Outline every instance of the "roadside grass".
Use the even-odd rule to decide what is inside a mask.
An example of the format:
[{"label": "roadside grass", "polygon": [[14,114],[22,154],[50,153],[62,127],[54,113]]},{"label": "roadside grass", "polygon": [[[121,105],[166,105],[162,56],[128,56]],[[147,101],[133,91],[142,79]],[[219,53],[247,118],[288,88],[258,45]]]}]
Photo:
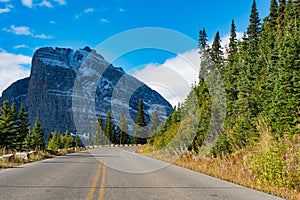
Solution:
[{"label": "roadside grass", "polygon": [[294,200],[300,200],[300,135],[286,135],[282,137],[278,137],[273,135],[268,127],[267,127],[262,120],[258,125],[258,129],[260,133],[259,143],[254,143],[242,149],[237,150],[236,152],[230,155],[225,155],[218,157],[214,157],[210,155],[203,156],[190,151],[183,153],[180,157],[176,159],[175,155],[169,152],[159,153],[156,151],[155,147],[148,144],[138,149],[136,152],[169,162],[196,171],[234,183],[261,191],[287,199]]},{"label": "roadside grass", "polygon": [[38,151],[30,152],[26,158],[22,158],[22,157],[16,155],[16,153],[13,153],[13,155],[5,158],[0,159],[0,170],[3,169],[11,168],[24,164],[34,162],[41,160],[52,158],[57,156],[61,156],[72,153],[78,152],[86,149],[84,148],[80,148],[74,149],[76,148],[72,148],[68,149],[61,149],[57,151],[51,151],[47,150],[43,151]]}]

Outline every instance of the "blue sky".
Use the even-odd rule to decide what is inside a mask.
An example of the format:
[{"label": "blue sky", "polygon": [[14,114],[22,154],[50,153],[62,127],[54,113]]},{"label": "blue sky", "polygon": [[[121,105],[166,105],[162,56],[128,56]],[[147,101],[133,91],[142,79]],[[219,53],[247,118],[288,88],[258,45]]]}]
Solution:
[{"label": "blue sky", "polygon": [[[0,55],[0,62],[1,72],[8,70],[9,66],[5,69],[5,64],[17,65],[29,68],[28,57],[32,57],[35,50],[40,47],[47,46],[56,46],[63,47],[82,48],[85,46],[96,47],[99,43],[115,34],[131,29],[145,27],[159,27],[171,29],[177,31],[197,40],[199,30],[205,26],[210,40],[213,38],[216,31],[220,31],[221,36],[226,36],[230,28],[231,19],[235,19],[238,32],[244,32],[247,27],[251,8],[252,0],[240,1],[242,0],[221,1],[217,0],[213,1],[189,0],[185,1],[179,0],[97,0],[4,0],[0,0]],[[116,65],[122,65],[126,71],[130,71],[135,66],[145,65],[148,63],[155,63],[162,64],[168,59],[175,56],[174,54],[167,52],[152,50],[141,52],[129,53],[124,59],[119,60]],[[261,19],[267,15],[269,8],[269,0],[257,0],[258,7]],[[3,62],[15,56],[19,56],[16,62]],[[4,86],[0,84],[0,94]],[[183,48],[181,54],[188,50]],[[3,76],[1,81],[5,80]]]}]

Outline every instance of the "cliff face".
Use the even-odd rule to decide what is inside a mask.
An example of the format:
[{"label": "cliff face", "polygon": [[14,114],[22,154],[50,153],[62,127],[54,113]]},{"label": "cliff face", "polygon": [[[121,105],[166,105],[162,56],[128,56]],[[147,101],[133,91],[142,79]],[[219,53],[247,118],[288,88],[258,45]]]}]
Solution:
[{"label": "cliff face", "polygon": [[100,114],[104,119],[107,110],[110,110],[117,125],[119,121],[119,115],[123,113],[128,116],[130,128],[132,126],[136,116],[139,99],[143,99],[146,116],[146,121],[149,122],[151,113],[156,109],[160,114],[161,120],[165,120],[168,115],[172,112],[172,107],[161,95],[133,77],[128,75],[120,68],[113,67],[101,56],[87,47],[79,50],[75,50],[64,48],[56,48],[47,47],[36,50],[32,60],[32,67],[30,77],[16,82],[4,91],[0,101],[7,99],[14,101],[17,108],[23,103],[28,114],[31,125],[38,116],[46,132],[58,131],[62,133],[69,129],[72,132],[88,132],[92,127],[92,121]]}]

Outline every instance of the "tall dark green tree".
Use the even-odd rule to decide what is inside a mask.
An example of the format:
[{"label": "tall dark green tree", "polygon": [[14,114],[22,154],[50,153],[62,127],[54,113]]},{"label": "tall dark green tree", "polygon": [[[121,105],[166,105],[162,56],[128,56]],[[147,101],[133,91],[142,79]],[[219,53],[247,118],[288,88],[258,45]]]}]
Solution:
[{"label": "tall dark green tree", "polygon": [[129,144],[128,129],[128,121],[123,112],[122,114],[121,112],[120,121],[119,128],[120,126],[119,135],[119,143],[122,144]]},{"label": "tall dark green tree", "polygon": [[218,31],[215,36],[214,39],[211,49],[210,53],[211,57],[211,58],[215,64],[218,70],[221,71],[222,68],[224,63],[223,62],[224,56],[223,58],[223,53],[221,44],[221,40],[220,36],[219,31]]},{"label": "tall dark green tree", "polygon": [[89,132],[88,137],[87,145],[89,146],[93,146],[94,144],[94,138],[92,132]]},{"label": "tall dark green tree", "polygon": [[29,132],[30,123],[28,121],[27,115],[28,116],[27,112],[25,112],[24,107],[25,106],[21,105],[19,112],[17,116],[16,127],[17,129],[16,134],[17,150],[22,151],[23,149],[24,141]]},{"label": "tall dark green tree", "polygon": [[272,26],[272,27],[276,27],[277,23],[278,13],[278,5],[277,0],[271,0],[270,12],[269,16],[269,20]]},{"label": "tall dark green tree", "polygon": [[257,49],[259,40],[260,38],[261,25],[258,11],[256,1],[254,0],[253,1],[250,17],[250,23],[248,27],[247,32],[248,40],[250,41],[251,47],[252,48]]},{"label": "tall dark green tree", "polygon": [[[156,111],[154,111],[151,116],[150,121],[151,119],[150,126],[150,132],[151,136],[154,136],[159,130],[161,126],[161,122],[159,118],[158,112]],[[173,120],[178,120],[178,118],[176,115],[176,119]],[[174,111],[173,113],[175,113]]]},{"label": "tall dark green tree", "polygon": [[232,20],[230,33],[229,44],[229,52],[228,59],[230,62],[234,61],[234,56],[236,56],[237,50],[237,39],[236,28],[234,20]]},{"label": "tall dark green tree", "polygon": [[3,103],[1,110],[0,123],[0,147],[4,149],[5,152],[5,149],[15,150],[17,142],[16,133],[16,127],[15,125],[16,115],[13,103],[10,108],[8,102],[6,99]]},{"label": "tall dark green tree", "polygon": [[63,141],[64,147],[62,148],[67,149],[73,146],[74,140],[69,131],[70,130],[66,130],[65,134],[63,138]]},{"label": "tall dark green tree", "polygon": [[108,110],[106,114],[106,120],[104,129],[104,133],[108,141],[108,143],[113,143],[114,141],[114,136],[115,132],[114,131],[114,127],[111,114],[110,110]]},{"label": "tall dark green tree", "polygon": [[207,34],[205,28],[203,28],[203,29],[199,31],[198,47],[199,49],[203,50],[207,50],[208,48],[208,43]]},{"label": "tall dark green tree", "polygon": [[238,91],[237,88],[239,70],[238,59],[238,45],[236,31],[236,27],[233,19],[232,21],[229,42],[229,52],[228,61],[222,72],[223,74],[223,80],[225,84],[226,92],[227,113],[228,116],[231,116],[233,113],[233,107],[235,100],[237,100]]},{"label": "tall dark green tree", "polygon": [[61,141],[60,134],[55,131],[53,134],[53,136],[48,143],[47,148],[47,149],[52,150],[56,150],[60,149],[61,145]]},{"label": "tall dark green tree", "polygon": [[140,144],[145,144],[147,139],[148,137],[149,139],[149,134],[147,129],[147,125],[145,119],[145,115],[143,107],[143,101],[144,100],[140,99],[138,107],[138,111],[134,127],[133,132],[133,143]]},{"label": "tall dark green tree", "polygon": [[33,144],[35,148],[36,152],[38,150],[43,150],[45,146],[44,137],[44,131],[43,131],[41,123],[39,122],[39,118],[36,118],[36,119],[33,131]]},{"label": "tall dark green tree", "polygon": [[286,4],[286,0],[279,0],[278,16],[277,20],[278,30],[282,30],[282,29],[285,25],[285,20]]},{"label": "tall dark green tree", "polygon": [[79,133],[76,133],[75,140],[75,146],[76,148],[80,147],[80,144],[81,140],[78,134]]}]

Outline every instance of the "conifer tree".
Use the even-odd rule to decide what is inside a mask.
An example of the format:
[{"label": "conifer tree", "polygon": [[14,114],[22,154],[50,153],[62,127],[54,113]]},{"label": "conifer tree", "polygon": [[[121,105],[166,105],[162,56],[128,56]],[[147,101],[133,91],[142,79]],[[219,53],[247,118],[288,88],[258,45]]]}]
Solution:
[{"label": "conifer tree", "polygon": [[272,27],[276,27],[278,15],[278,5],[277,0],[271,0],[270,12],[269,16],[269,20],[272,26]]},{"label": "conifer tree", "polygon": [[21,105],[19,112],[17,116],[16,126],[17,126],[16,136],[17,144],[17,150],[22,151],[23,147],[23,144],[25,139],[29,132],[30,123],[29,123],[27,118],[28,114],[25,112],[24,107],[25,106]]},{"label": "conifer tree", "polygon": [[47,147],[49,143],[53,137],[52,133],[48,133],[46,141],[47,141]]},{"label": "conifer tree", "polygon": [[257,1],[253,0],[252,8],[250,16],[250,23],[248,27],[247,32],[248,39],[250,42],[251,46],[254,50],[257,49],[260,36],[259,34],[260,34],[261,29],[260,24],[261,26],[259,15],[257,8],[256,2]]},{"label": "conifer tree", "polygon": [[207,34],[205,28],[203,28],[203,29],[199,31],[199,34],[198,47],[200,50],[207,50],[208,48],[208,43]]},{"label": "conifer tree", "polygon": [[25,138],[24,141],[24,149],[28,151],[31,150],[35,149],[34,148],[33,143],[33,135],[31,129],[29,129],[28,133]]},{"label": "conifer tree", "polygon": [[73,143],[74,141],[69,131],[70,130],[66,130],[66,131],[65,135],[63,139],[64,147],[63,148],[67,149],[73,146]]},{"label": "conifer tree", "polygon": [[234,59],[235,54],[236,56],[237,50],[237,41],[236,28],[234,20],[232,20],[230,33],[229,44],[229,54],[228,59],[231,63]]},{"label": "conifer tree", "polygon": [[[161,125],[161,122],[159,118],[158,113],[157,111],[154,111],[151,116],[150,121],[151,119],[150,126],[150,132],[151,136],[153,136],[158,132]],[[175,120],[177,121],[178,120],[178,116],[177,115]],[[175,112],[176,111],[172,112],[175,113]]]},{"label": "conifer tree", "polygon": [[94,140],[92,132],[89,132],[88,136],[88,140],[87,145],[89,146],[93,146],[94,144]]},{"label": "conifer tree", "polygon": [[221,70],[223,66],[223,54],[221,45],[221,41],[219,31],[218,31],[215,36],[214,39],[210,53],[211,57],[211,58],[215,64],[218,70],[221,71]]},{"label": "conifer tree", "polygon": [[285,18],[286,4],[286,0],[279,0],[278,16],[277,21],[278,29],[281,30],[282,30],[283,26],[284,28],[285,22],[284,24]]},{"label": "conifer tree", "polygon": [[16,146],[16,129],[15,125],[16,115],[13,103],[11,106],[10,108],[6,99],[3,103],[1,110],[0,123],[0,148],[1,146],[4,150],[7,149],[14,150],[14,149]]},{"label": "conifer tree", "polygon": [[80,141],[81,141],[79,136],[77,132],[75,138],[75,146],[76,148],[80,147]]},{"label": "conifer tree", "polygon": [[106,114],[106,122],[105,124],[104,133],[108,141],[107,142],[109,145],[111,142],[115,142],[111,140],[114,140],[114,128],[112,119],[110,110],[108,110]]},{"label": "conifer tree", "polygon": [[125,117],[124,113],[121,113],[120,119],[120,123],[119,138],[119,143],[122,144],[129,144],[128,129],[128,121]]},{"label": "conifer tree", "polygon": [[96,136],[95,137],[95,144],[98,145],[106,144],[107,143],[105,137],[105,135],[103,129],[103,123],[102,116],[100,115],[98,115],[97,121],[95,125]]},{"label": "conifer tree", "polygon": [[229,42],[229,52],[228,61],[223,71],[223,79],[225,84],[226,92],[227,113],[228,116],[231,116],[233,113],[233,106],[238,94],[237,87],[239,70],[238,63],[238,45],[236,33],[236,29],[235,24],[233,19],[232,21]]},{"label": "conifer tree", "polygon": [[140,144],[145,144],[146,142],[146,140],[149,136],[148,131],[146,126],[147,126],[145,119],[145,114],[143,108],[143,103],[142,99],[140,99],[138,107],[138,111],[134,127],[133,132],[133,143]]},{"label": "conifer tree", "polygon": [[47,149],[52,150],[57,150],[59,149],[61,145],[60,142],[61,144],[60,139],[60,135],[55,131],[53,134],[53,136],[48,143],[47,148]]},{"label": "conifer tree", "polygon": [[44,140],[44,131],[43,131],[41,123],[39,122],[39,118],[36,118],[36,119],[33,131],[33,144],[35,148],[36,152],[38,150],[43,150],[45,145]]}]

